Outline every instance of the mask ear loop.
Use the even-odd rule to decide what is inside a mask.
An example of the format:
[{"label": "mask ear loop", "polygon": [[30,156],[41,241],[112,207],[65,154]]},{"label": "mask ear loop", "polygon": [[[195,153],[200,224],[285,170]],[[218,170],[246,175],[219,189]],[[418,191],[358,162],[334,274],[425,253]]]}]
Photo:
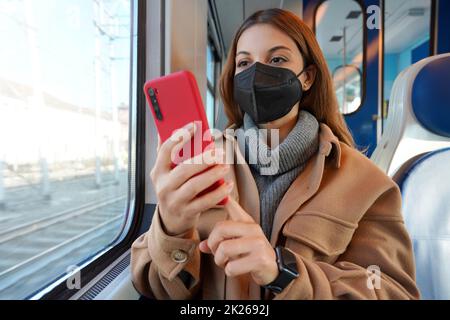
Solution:
[{"label": "mask ear loop", "polygon": [[297,79],[299,77],[306,71],[307,67],[305,68],[297,75],[296,74]]},{"label": "mask ear loop", "polygon": [[[302,89],[304,89],[303,85],[300,80],[301,79],[298,79],[311,65],[311,64],[303,68],[303,69],[297,76],[296,74],[295,79],[296,77],[299,81]],[[291,84],[293,79],[295,78],[293,78],[288,82]]]},{"label": "mask ear loop", "polygon": [[307,67],[305,67],[299,74],[294,76],[290,79],[289,80],[289,84],[292,84],[292,81],[297,78],[299,81],[302,87],[303,87],[303,86],[301,82],[298,78],[306,71]]}]

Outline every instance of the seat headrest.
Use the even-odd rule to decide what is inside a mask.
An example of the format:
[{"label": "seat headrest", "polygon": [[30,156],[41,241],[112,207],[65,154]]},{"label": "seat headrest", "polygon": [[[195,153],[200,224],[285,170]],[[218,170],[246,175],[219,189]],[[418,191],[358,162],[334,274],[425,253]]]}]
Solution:
[{"label": "seat headrest", "polygon": [[421,69],[415,78],[412,89],[412,97],[411,101],[413,111],[420,124],[428,130],[438,135],[446,137],[450,137],[450,56],[444,56],[441,58],[432,60]]}]

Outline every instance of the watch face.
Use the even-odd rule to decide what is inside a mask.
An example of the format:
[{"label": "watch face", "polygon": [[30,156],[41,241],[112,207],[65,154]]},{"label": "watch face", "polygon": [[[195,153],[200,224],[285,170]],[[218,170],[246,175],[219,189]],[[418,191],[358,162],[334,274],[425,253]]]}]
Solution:
[{"label": "watch face", "polygon": [[275,293],[279,293],[285,289],[291,282],[299,276],[297,265],[296,258],[294,254],[288,250],[282,247],[277,247],[276,250],[277,260],[279,271],[279,275],[271,284],[264,286]]},{"label": "watch face", "polygon": [[280,270],[283,270],[292,274],[293,276],[298,277],[298,273],[297,262],[295,255],[290,251],[282,247],[278,247],[277,249],[277,253],[279,257],[279,262]]}]

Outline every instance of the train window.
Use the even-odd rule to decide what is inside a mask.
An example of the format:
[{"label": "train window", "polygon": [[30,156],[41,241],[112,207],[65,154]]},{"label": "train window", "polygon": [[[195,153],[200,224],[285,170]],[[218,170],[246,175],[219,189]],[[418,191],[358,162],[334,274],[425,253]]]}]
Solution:
[{"label": "train window", "polygon": [[364,36],[363,31],[364,25],[362,8],[359,3],[353,0],[326,0],[318,8],[315,17],[315,27],[317,39],[325,56],[330,71],[333,75],[334,85],[340,109],[343,114],[348,114],[356,111],[361,106],[362,90],[362,79],[361,75],[363,66],[363,46]]},{"label": "train window", "polygon": [[362,77],[360,71],[356,66],[352,65],[348,65],[344,66],[340,66],[335,69],[332,75],[338,101],[341,108],[341,113],[347,114],[352,112],[358,109],[361,104],[361,99]]},{"label": "train window", "polygon": [[387,118],[390,97],[393,85],[396,78],[406,68],[422,59],[431,55],[430,48],[431,48],[430,41],[431,9],[432,5],[431,0],[385,0],[384,5],[385,26],[384,31],[384,97],[383,118]]},{"label": "train window", "polygon": [[210,127],[210,128],[214,128],[215,124],[214,122],[215,116],[215,99],[211,91],[211,90],[208,89],[207,92],[207,100],[206,107],[208,123]]},{"label": "train window", "polygon": [[214,129],[215,125],[215,121],[216,91],[218,72],[218,65],[219,65],[217,56],[215,48],[212,41],[209,41],[207,48],[207,89],[206,110],[209,126]]},{"label": "train window", "polygon": [[132,0],[69,0],[22,1],[13,0],[0,2],[0,71],[0,299],[22,299],[55,280],[82,262],[110,247],[124,229],[129,199],[129,181],[133,170],[129,170],[130,128],[130,75],[132,62],[131,49],[131,15]]}]

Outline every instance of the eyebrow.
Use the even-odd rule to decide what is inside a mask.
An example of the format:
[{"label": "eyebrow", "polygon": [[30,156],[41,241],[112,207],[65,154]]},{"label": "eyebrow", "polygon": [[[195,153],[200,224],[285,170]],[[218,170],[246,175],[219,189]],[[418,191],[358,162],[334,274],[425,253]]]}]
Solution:
[{"label": "eyebrow", "polygon": [[237,53],[236,56],[241,55],[239,54],[250,55],[250,53],[246,51],[241,51]]},{"label": "eyebrow", "polygon": [[284,49],[285,50],[292,51],[291,49],[285,46],[279,45],[281,46],[276,46],[270,49],[269,52],[272,53],[278,50]]},{"label": "eyebrow", "polygon": [[[282,49],[290,51],[292,51],[291,49],[285,46],[279,45],[280,46],[276,46],[268,50],[269,53],[272,53],[278,50],[282,50]],[[252,55],[248,52],[246,51],[240,51],[235,55],[237,56],[242,54],[245,55]]]}]

